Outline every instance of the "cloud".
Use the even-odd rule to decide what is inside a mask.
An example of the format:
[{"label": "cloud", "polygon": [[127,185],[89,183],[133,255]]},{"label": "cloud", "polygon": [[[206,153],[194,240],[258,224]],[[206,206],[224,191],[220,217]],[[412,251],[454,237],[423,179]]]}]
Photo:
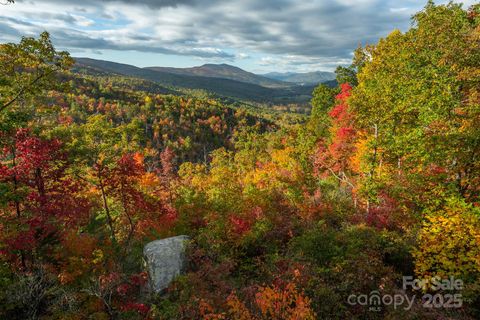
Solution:
[{"label": "cloud", "polygon": [[[128,4],[134,6],[145,6],[149,8],[153,8],[155,9],[165,7],[176,7],[180,5],[190,5],[194,3],[194,0],[85,0],[81,2],[83,6],[97,6],[103,3],[121,3]],[[54,3],[60,5],[71,5],[73,1],[65,0],[49,0],[48,2]],[[21,1],[17,0],[18,2],[23,3],[28,1]]]},{"label": "cloud", "polygon": [[57,30],[53,34],[53,39],[56,43],[60,43],[63,47],[80,48],[87,48],[97,50],[112,50],[148,52],[156,53],[209,58],[215,57],[225,59],[234,59],[234,55],[217,48],[170,46],[172,47],[142,44],[142,36],[138,42],[138,37],[134,36],[125,36],[125,41],[120,42],[106,39],[104,38],[93,38],[88,36],[88,34],[77,32]]},{"label": "cloud", "polygon": [[376,42],[394,29],[406,30],[410,24],[411,15],[422,8],[424,3],[414,0],[405,0],[400,3],[394,0],[188,0],[85,0],[80,3],[66,0],[24,1],[18,0],[15,5],[5,7],[0,14],[1,31],[0,40],[16,37],[20,34],[37,34],[45,29],[49,31],[58,46],[71,49],[104,50],[135,50],[139,52],[189,56],[217,61],[244,61],[256,59],[257,67],[274,67],[303,69],[318,67],[329,68],[350,62],[352,52],[357,46]]},{"label": "cloud", "polygon": [[250,58],[250,54],[249,56],[248,54],[243,52],[240,52],[236,54],[235,57],[235,58],[239,60],[246,59]]}]

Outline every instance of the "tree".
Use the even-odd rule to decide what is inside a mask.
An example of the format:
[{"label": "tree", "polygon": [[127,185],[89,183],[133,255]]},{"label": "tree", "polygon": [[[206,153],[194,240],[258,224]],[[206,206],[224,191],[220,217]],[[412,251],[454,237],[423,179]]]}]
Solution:
[{"label": "tree", "polygon": [[352,65],[348,67],[338,66],[335,71],[336,76],[336,80],[338,84],[342,84],[347,83],[351,85],[352,86],[356,86],[358,82],[357,79],[357,73],[354,66]]},{"label": "tree", "polygon": [[26,106],[30,103],[32,98],[38,98],[38,95],[45,90],[54,88],[58,84],[55,77],[58,72],[65,71],[74,63],[67,52],[60,52],[56,51],[47,32],[43,32],[38,39],[27,37],[23,37],[19,44],[9,43],[0,45],[0,68],[3,72],[0,76],[0,113],[15,104]]},{"label": "tree", "polygon": [[351,180],[351,168],[350,159],[353,155],[355,151],[356,129],[354,126],[354,118],[349,109],[348,100],[351,94],[352,88],[348,83],[341,84],[341,91],[336,97],[336,105],[332,108],[328,114],[331,119],[332,125],[330,129],[331,135],[331,140],[329,143],[324,140],[320,140],[314,163],[316,171],[319,175],[332,175],[343,183],[353,187]]},{"label": "tree", "polygon": [[438,208],[430,208],[424,212],[426,218],[422,225],[418,240],[419,245],[414,254],[416,259],[415,270],[420,277],[429,278],[436,276],[443,278],[451,276],[463,277],[480,276],[480,210],[470,205],[466,204],[463,200],[454,198],[448,198],[443,205]]},{"label": "tree", "polygon": [[138,128],[135,123],[116,127],[107,121],[106,117],[99,115],[89,116],[85,124],[79,125],[69,126],[65,128],[60,128],[56,134],[63,135],[65,140],[69,140],[66,145],[71,154],[75,159],[74,173],[78,178],[87,182],[96,188],[99,192],[101,197],[101,201],[112,241],[116,242],[116,233],[114,213],[110,205],[106,188],[110,173],[124,153],[135,150]]},{"label": "tree", "polygon": [[164,199],[158,198],[152,190],[148,188],[142,188],[142,181],[146,174],[142,156],[138,153],[126,153],[121,156],[112,167],[105,168],[104,177],[103,181],[105,194],[112,202],[113,206],[117,206],[121,208],[119,214],[114,215],[117,227],[115,229],[119,231],[127,230],[124,232],[119,232],[126,252],[128,251],[132,240],[137,232],[144,235],[149,235],[152,231],[165,229],[168,225],[168,219],[175,218],[175,213],[164,205]]},{"label": "tree", "polygon": [[4,147],[5,151],[0,158],[0,185],[3,203],[1,219],[2,235],[2,241],[8,248],[7,253],[14,255],[18,253],[22,267],[26,270],[28,261],[31,269],[35,260],[46,259],[51,252],[44,248],[51,248],[52,243],[63,237],[63,230],[67,227],[73,227],[83,224],[89,219],[90,202],[82,196],[83,187],[67,175],[69,165],[65,154],[61,149],[61,143],[57,140],[45,140],[32,135],[27,129],[21,129],[17,133],[12,144]]},{"label": "tree", "polygon": [[311,104],[312,106],[312,111],[311,113],[312,117],[321,117],[326,114],[327,114],[333,105],[335,101],[335,96],[338,92],[338,90],[330,87],[324,84],[319,84],[314,90],[312,94]]},{"label": "tree", "polygon": [[[412,192],[412,189],[424,190],[426,180],[445,189],[453,188],[470,202],[477,201],[478,179],[480,171],[478,156],[480,149],[478,122],[480,115],[478,104],[479,87],[478,80],[478,66],[480,62],[480,44],[478,40],[478,5],[466,11],[458,4],[436,5],[429,3],[424,9],[413,17],[414,25],[406,34],[396,30],[376,45],[367,47],[357,53],[363,64],[358,74],[359,85],[354,89],[350,103],[356,117],[356,124],[369,141],[366,154],[370,154],[370,176],[382,179],[384,183],[395,185],[397,195],[404,188],[403,194],[419,205],[425,201],[429,192]],[[443,170],[444,174],[431,174],[438,170]],[[399,180],[405,181],[402,185],[397,184]]]},{"label": "tree", "polygon": [[327,112],[331,109],[335,102],[335,95],[339,93],[339,88],[332,88],[324,84],[319,84],[314,90],[312,94],[311,105],[312,109],[311,114],[306,126],[308,130],[312,132],[316,137],[324,137],[328,135],[328,128],[331,123],[330,119]]}]

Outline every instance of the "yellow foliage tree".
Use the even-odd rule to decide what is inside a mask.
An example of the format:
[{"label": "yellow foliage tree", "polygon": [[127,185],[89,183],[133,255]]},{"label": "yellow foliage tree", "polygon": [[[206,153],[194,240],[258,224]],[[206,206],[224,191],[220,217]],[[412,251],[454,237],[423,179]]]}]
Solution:
[{"label": "yellow foliage tree", "polygon": [[416,264],[415,270],[418,275],[424,278],[438,276],[443,278],[451,276],[476,276],[480,275],[480,210],[461,200],[450,197],[442,209],[429,211],[426,215],[426,219],[423,224],[418,239],[419,246],[414,253]]}]

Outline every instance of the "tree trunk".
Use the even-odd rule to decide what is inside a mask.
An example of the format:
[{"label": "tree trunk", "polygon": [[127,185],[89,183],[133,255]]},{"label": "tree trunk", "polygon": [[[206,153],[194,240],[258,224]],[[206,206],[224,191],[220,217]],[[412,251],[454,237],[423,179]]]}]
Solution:
[{"label": "tree trunk", "polygon": [[99,179],[99,183],[102,196],[103,204],[105,212],[107,216],[107,222],[109,226],[111,234],[112,242],[116,242],[115,232],[113,224],[113,219],[112,219],[108,205],[107,198],[105,191],[103,180],[101,174],[100,169],[98,169],[97,172]]}]

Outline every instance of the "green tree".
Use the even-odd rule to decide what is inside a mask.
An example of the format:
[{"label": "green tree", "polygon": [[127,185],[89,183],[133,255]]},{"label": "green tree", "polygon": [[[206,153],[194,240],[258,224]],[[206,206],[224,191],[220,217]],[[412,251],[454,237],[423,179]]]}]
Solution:
[{"label": "green tree", "polygon": [[57,129],[54,133],[54,135],[62,136],[64,140],[67,140],[66,146],[74,160],[75,165],[72,170],[74,175],[78,178],[87,182],[99,190],[102,205],[112,240],[116,240],[115,232],[114,217],[115,213],[111,206],[106,189],[107,185],[108,174],[115,166],[124,153],[136,151],[138,149],[139,139],[141,129],[137,123],[133,122],[129,124],[119,126],[115,126],[102,115],[93,115],[88,118],[86,124],[75,125]]},{"label": "green tree", "polygon": [[352,86],[356,86],[358,83],[357,77],[357,73],[355,67],[352,65],[347,67],[339,66],[337,67],[335,71],[336,77],[336,81],[340,84],[347,83],[351,85]]},{"label": "green tree", "polygon": [[478,5],[466,11],[459,4],[437,5],[430,3],[423,10],[414,16],[412,28],[407,32],[394,31],[386,38],[380,40],[378,44],[357,52],[358,59],[364,62],[358,76],[359,85],[355,88],[350,103],[356,115],[356,124],[367,136],[369,151],[364,159],[369,162],[372,169],[367,176],[371,181],[380,180],[386,183],[396,184],[399,173],[408,179],[407,193],[413,197],[424,194],[410,191],[412,187],[421,188],[426,185],[426,176],[447,188],[452,188],[471,201],[476,198],[473,185],[478,185],[480,144],[478,122],[480,116],[478,98],[480,91],[478,72],[480,56]]},{"label": "green tree", "polygon": [[67,52],[60,52],[56,51],[51,41],[49,33],[43,31],[38,39],[27,37],[22,38],[19,44],[9,43],[0,45],[0,68],[2,72],[0,75],[0,112],[15,104],[25,106],[33,103],[32,98],[38,99],[38,95],[45,90],[54,88],[58,83],[55,77],[58,72],[67,70],[74,63]]},{"label": "green tree", "polygon": [[312,117],[323,117],[331,109],[334,104],[335,100],[335,95],[339,93],[338,88],[332,88],[324,84],[319,84],[314,90],[312,94],[311,104],[312,106],[312,111],[311,113]]}]

